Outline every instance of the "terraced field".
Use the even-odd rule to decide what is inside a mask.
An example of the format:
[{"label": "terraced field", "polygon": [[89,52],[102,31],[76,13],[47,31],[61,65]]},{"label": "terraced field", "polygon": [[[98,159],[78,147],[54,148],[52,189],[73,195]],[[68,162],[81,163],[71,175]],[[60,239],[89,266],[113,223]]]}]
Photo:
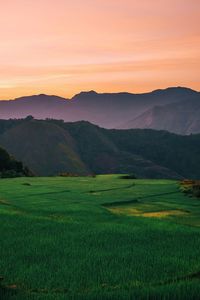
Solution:
[{"label": "terraced field", "polygon": [[3,277],[0,293],[1,299],[52,299],[159,299],[199,299],[200,290],[200,202],[197,198],[185,196],[180,190],[179,182],[167,180],[142,180],[120,179],[118,175],[106,175],[93,178],[88,177],[66,178],[57,177],[47,178],[33,178],[1,179],[0,184],[0,277]]}]

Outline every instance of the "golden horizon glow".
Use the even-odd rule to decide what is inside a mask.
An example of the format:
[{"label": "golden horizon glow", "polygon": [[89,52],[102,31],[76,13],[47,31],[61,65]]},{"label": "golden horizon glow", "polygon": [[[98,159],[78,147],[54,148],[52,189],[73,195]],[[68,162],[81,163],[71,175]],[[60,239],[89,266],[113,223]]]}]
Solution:
[{"label": "golden horizon glow", "polygon": [[94,90],[98,92],[119,92],[124,91],[136,93],[147,92],[153,90],[170,86],[183,86],[192,88],[200,91],[200,1],[194,0],[91,0],[56,0],[13,0],[2,0],[0,4],[0,36],[1,40],[0,55],[0,99],[3,100],[15,98],[20,96],[44,93],[57,95],[69,98],[83,90]]}]

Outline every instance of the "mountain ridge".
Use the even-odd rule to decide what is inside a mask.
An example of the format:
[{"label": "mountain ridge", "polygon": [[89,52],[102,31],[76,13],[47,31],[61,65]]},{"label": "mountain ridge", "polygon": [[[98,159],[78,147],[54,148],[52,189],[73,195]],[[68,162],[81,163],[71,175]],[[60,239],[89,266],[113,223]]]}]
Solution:
[{"label": "mountain ridge", "polygon": [[[49,95],[41,94],[37,95],[20,97],[13,100],[5,100],[0,101],[0,119],[7,119],[14,118],[19,119],[31,115],[38,119],[44,119],[48,118],[57,119],[62,119],[66,122],[75,122],[84,120],[108,129],[117,128],[127,128],[127,124],[131,124],[128,128],[132,128],[131,123],[132,121],[147,111],[154,108],[156,106],[163,106],[174,103],[187,101],[190,104],[192,99],[200,99],[200,93],[191,89],[183,87],[171,87],[163,90],[155,90],[152,92],[137,94],[123,92],[119,93],[98,93],[94,91],[82,92],[69,99],[53,95]],[[200,126],[195,129],[195,133],[200,131]]]},{"label": "mountain ridge", "polygon": [[40,96],[55,97],[65,100],[71,100],[77,96],[86,94],[91,95],[120,95],[122,94],[127,95],[125,94],[132,95],[137,95],[135,96],[142,95],[146,95],[158,93],[163,92],[171,91],[175,90],[180,91],[189,91],[193,93],[200,93],[200,91],[194,90],[194,89],[183,86],[173,86],[169,87],[161,89],[156,89],[151,91],[138,93],[128,92],[124,91],[120,92],[98,92],[94,90],[82,91],[74,95],[70,98],[68,98],[54,94],[48,94],[44,93],[27,95],[22,96],[11,99],[7,99],[7,100],[4,99],[0,100],[1,101],[14,101],[18,100],[22,98],[36,97]]}]

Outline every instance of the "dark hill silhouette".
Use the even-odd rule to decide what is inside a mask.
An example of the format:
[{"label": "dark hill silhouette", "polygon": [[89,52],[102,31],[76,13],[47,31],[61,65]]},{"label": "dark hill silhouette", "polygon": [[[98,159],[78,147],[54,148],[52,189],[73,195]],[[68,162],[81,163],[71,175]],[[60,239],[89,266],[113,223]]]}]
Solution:
[{"label": "dark hill silhouette", "polygon": [[22,162],[18,161],[13,157],[9,155],[7,151],[1,147],[0,148],[0,178],[14,177],[23,176],[32,176],[33,174],[28,168],[23,166]]},{"label": "dark hill silhouette", "polygon": [[[62,119],[67,122],[71,122],[85,120],[93,123],[105,128],[126,128],[133,127],[131,120],[133,120],[142,114],[156,106],[163,106],[174,103],[187,101],[187,103],[192,103],[192,99],[199,99],[199,93],[188,88],[176,87],[163,90],[158,90],[148,93],[141,94],[119,93],[104,93],[100,94],[93,91],[85,92],[75,95],[71,100],[55,96],[49,96],[44,94],[18,98],[14,100],[6,101],[0,101],[0,119],[19,118],[24,118],[28,115],[32,115],[36,118],[41,119],[51,118],[58,119]],[[197,128],[195,132],[200,132],[200,128]]]},{"label": "dark hill silhouette", "polygon": [[196,178],[200,178],[200,135],[181,136],[164,131],[144,130],[139,129],[127,130],[112,130],[104,129],[85,121],[70,123],[66,123],[60,120],[36,120],[30,117],[19,120],[0,120],[0,144],[19,160],[20,160],[38,175],[56,175],[60,173],[70,173],[84,175],[110,173],[129,173],[141,178],[175,178],[179,179],[185,177]]}]

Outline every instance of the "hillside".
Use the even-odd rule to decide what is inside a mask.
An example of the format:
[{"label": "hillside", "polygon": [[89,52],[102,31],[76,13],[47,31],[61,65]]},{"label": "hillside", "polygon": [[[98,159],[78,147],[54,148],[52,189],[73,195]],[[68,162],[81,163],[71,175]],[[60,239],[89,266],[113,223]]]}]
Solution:
[{"label": "hillside", "polygon": [[200,178],[200,172],[199,168],[200,162],[200,136],[198,133],[197,135],[183,136],[167,132],[168,131],[159,131],[148,129],[134,129],[130,130],[112,130],[108,131],[110,138],[118,145],[119,145],[122,151],[133,152],[136,154],[146,158],[157,164],[165,167],[175,171],[183,177]]},{"label": "hillside", "polygon": [[183,101],[162,106],[156,106],[152,108],[133,120],[126,123],[123,127],[124,129],[131,128],[150,128],[160,130],[165,130],[179,134],[187,135],[192,133],[194,134],[200,132],[200,101],[199,97],[195,97],[189,101]]},{"label": "hillside", "polygon": [[87,174],[88,172],[87,168],[80,158],[75,148],[75,143],[72,137],[68,133],[68,132],[55,124],[52,124],[47,122],[32,120],[25,120],[22,122],[16,123],[16,124],[4,132],[0,137],[0,143],[11,153],[27,164],[34,173],[41,175],[51,175],[60,173],[69,170],[74,173],[78,173],[82,175]]},{"label": "hillside", "polygon": [[[67,99],[55,96],[44,95],[44,94],[18,98],[14,100],[6,101],[0,101],[0,119],[19,118],[24,118],[29,115],[31,115],[38,119],[54,118],[55,119],[62,119],[67,122],[71,122],[85,120],[105,128],[129,128],[134,126],[128,120],[133,120],[145,112],[157,106],[164,106],[168,104],[179,102],[181,103],[185,101],[190,105],[192,105],[192,99],[200,99],[198,92],[187,88],[175,87],[177,88],[168,88],[164,90],[158,90],[148,93],[141,94],[119,93],[104,93],[100,94],[93,91],[87,92],[82,92],[76,95],[71,99]],[[200,132],[199,126],[194,132]]]},{"label": "hillside", "polygon": [[[115,139],[110,135],[110,130],[105,130],[87,122],[79,122],[75,123],[67,123],[63,124],[74,138],[76,140],[78,149],[83,161],[89,166],[91,171],[97,174],[124,173],[135,173],[138,177],[153,178],[179,178],[182,176],[172,169],[162,166],[162,164],[157,164],[157,161],[153,162],[145,157],[139,154],[135,153],[134,149],[130,149],[127,151],[123,149],[122,145],[116,143]],[[121,136],[120,130],[116,132]]]},{"label": "hillside", "polygon": [[180,136],[163,131],[145,130],[113,130],[103,129],[88,122],[65,123],[57,120],[37,120],[29,118],[18,120],[0,120],[0,144],[19,160],[23,161],[36,175],[57,175],[64,172],[82,175],[118,173],[133,173],[140,178],[181,178],[185,177],[200,178],[200,171],[198,166],[200,165],[200,135],[186,136]]},{"label": "hillside", "polygon": [[14,177],[23,176],[30,176],[32,175],[28,168],[23,166],[22,162],[18,161],[13,157],[9,155],[7,151],[0,147],[0,178]]}]

